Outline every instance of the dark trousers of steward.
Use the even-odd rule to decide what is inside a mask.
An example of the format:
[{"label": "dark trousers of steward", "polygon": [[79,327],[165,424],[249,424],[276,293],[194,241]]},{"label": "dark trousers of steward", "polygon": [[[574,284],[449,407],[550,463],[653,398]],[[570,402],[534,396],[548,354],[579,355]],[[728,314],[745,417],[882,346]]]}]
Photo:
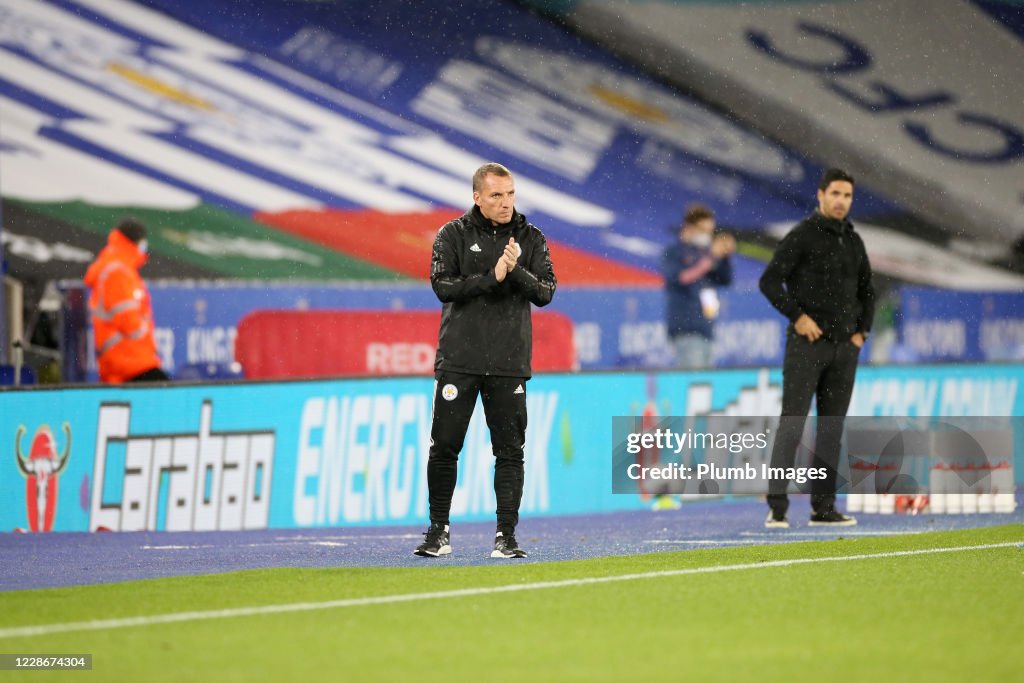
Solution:
[{"label": "dark trousers of steward", "polygon": [[483,406],[495,460],[494,477],[497,523],[499,527],[516,527],[524,482],[524,447],[527,424],[526,383],[525,378],[463,374],[444,371],[436,378],[427,475],[431,523],[448,524],[453,494],[456,486],[458,458],[479,394]]},{"label": "dark trousers of steward", "polygon": [[[787,335],[783,372],[782,416],[771,456],[771,467],[794,467],[796,451],[801,439],[812,398],[816,397],[818,416],[829,418],[818,421],[813,467],[827,469],[827,478],[812,480],[811,505],[815,511],[827,510],[835,504],[837,473],[843,424],[853,391],[860,349],[849,340],[834,341],[821,338],[812,343],[790,329]],[[784,515],[788,508],[787,481],[774,479],[769,482],[768,505],[776,512]]]}]

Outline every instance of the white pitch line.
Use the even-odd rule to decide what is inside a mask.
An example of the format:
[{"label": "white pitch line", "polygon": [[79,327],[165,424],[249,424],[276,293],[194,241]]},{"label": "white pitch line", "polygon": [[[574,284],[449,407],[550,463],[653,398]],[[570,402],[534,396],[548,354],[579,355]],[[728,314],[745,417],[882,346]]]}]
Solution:
[{"label": "white pitch line", "polygon": [[293,545],[301,545],[339,547],[346,546],[346,543],[324,540],[296,540],[294,541],[266,542],[234,544],[225,544],[217,545],[213,544],[199,545],[160,545],[156,546],[148,545],[142,545],[139,549],[146,550],[186,550],[220,548],[228,549],[235,548],[248,548],[281,547]]},{"label": "white pitch line", "polygon": [[994,549],[1019,546],[1019,541],[992,544],[937,548],[818,558],[802,558],[730,565],[722,565],[562,580],[442,591],[355,598],[318,602],[308,602],[174,613],[144,616],[14,627],[0,629],[0,639],[50,635],[55,633],[102,630],[215,619],[242,617],[422,601],[591,585],[658,578],[793,566],[805,564],[905,557],[921,555]]},{"label": "white pitch line", "polygon": [[837,536],[853,536],[872,537],[912,535],[927,533],[926,530],[892,531],[878,530],[852,530],[848,526],[838,528],[823,528],[817,531],[812,530],[800,531],[780,530],[761,532],[744,531],[738,534],[742,536],[783,539],[789,537],[833,538]]},{"label": "white pitch line", "polygon": [[735,539],[731,540],[725,539],[718,540],[708,539],[673,540],[669,539],[654,539],[650,540],[645,540],[643,543],[661,545],[686,545],[690,544],[711,545],[758,545],[763,544],[763,540],[757,539]]},{"label": "white pitch line", "polygon": [[308,535],[286,536],[275,537],[274,541],[294,541],[317,540],[354,540],[358,541],[381,540],[392,540],[396,539],[401,540],[418,539],[422,537],[423,533],[405,533],[401,534],[355,534],[333,535]]}]

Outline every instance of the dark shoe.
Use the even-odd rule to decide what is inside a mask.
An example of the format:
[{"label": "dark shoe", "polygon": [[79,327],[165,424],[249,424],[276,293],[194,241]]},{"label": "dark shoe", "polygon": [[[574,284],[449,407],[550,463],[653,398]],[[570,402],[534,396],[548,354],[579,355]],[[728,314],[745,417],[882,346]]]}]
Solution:
[{"label": "dark shoe", "polygon": [[780,513],[770,509],[763,525],[767,528],[779,528],[784,529],[789,528],[789,524],[787,516],[783,513]]},{"label": "dark shoe", "polygon": [[428,530],[424,534],[424,541],[416,547],[414,554],[419,556],[428,557],[435,557],[451,554],[452,548],[450,544],[449,525],[445,525],[432,523]]},{"label": "dark shoe", "polygon": [[497,531],[494,544],[494,549],[491,554],[491,558],[502,558],[506,559],[521,558],[527,558],[527,553],[519,547],[514,534],[514,529],[505,529]]},{"label": "dark shoe", "polygon": [[845,526],[855,526],[857,522],[855,518],[841,513],[834,508],[829,508],[816,512],[812,512],[809,522],[809,526],[830,526],[834,527]]}]

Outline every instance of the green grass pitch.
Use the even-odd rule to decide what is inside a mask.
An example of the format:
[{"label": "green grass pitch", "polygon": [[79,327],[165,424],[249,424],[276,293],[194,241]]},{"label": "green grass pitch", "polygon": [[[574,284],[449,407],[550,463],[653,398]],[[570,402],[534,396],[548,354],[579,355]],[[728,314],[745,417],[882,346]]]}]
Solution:
[{"label": "green grass pitch", "polygon": [[[1024,663],[1024,527],[1015,525],[960,531],[662,553],[555,563],[502,562],[482,567],[449,567],[441,560],[404,568],[277,569],[67,588],[0,593],[0,653],[92,653],[92,672],[0,672],[0,680],[205,681],[633,681],[658,680],[743,681],[1020,681]],[[195,619],[14,637],[4,632],[17,627],[179,613],[200,612]],[[210,610],[309,602],[304,610],[206,619]],[[820,559],[993,544],[1003,547],[834,561]],[[482,590],[455,597],[421,596],[391,603],[389,596],[472,589]],[[320,608],[314,603],[375,597],[385,600]],[[625,580],[581,582],[576,580],[642,574]],[[490,588],[515,585],[526,590],[487,592]],[[701,572],[647,576],[651,573],[697,569]],[[816,561],[782,565],[797,558]]]}]

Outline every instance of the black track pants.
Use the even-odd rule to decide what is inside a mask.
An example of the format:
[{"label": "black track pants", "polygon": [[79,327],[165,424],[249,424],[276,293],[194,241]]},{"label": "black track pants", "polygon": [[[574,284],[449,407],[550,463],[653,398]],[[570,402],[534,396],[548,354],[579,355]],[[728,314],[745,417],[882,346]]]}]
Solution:
[{"label": "black track pants", "polygon": [[495,458],[494,485],[498,526],[516,527],[518,520],[518,513],[523,491],[524,475],[524,448],[527,423],[526,396],[526,380],[522,378],[474,375],[444,372],[436,380],[427,475],[431,522],[447,524],[457,479],[457,463],[478,394],[481,398]]}]

